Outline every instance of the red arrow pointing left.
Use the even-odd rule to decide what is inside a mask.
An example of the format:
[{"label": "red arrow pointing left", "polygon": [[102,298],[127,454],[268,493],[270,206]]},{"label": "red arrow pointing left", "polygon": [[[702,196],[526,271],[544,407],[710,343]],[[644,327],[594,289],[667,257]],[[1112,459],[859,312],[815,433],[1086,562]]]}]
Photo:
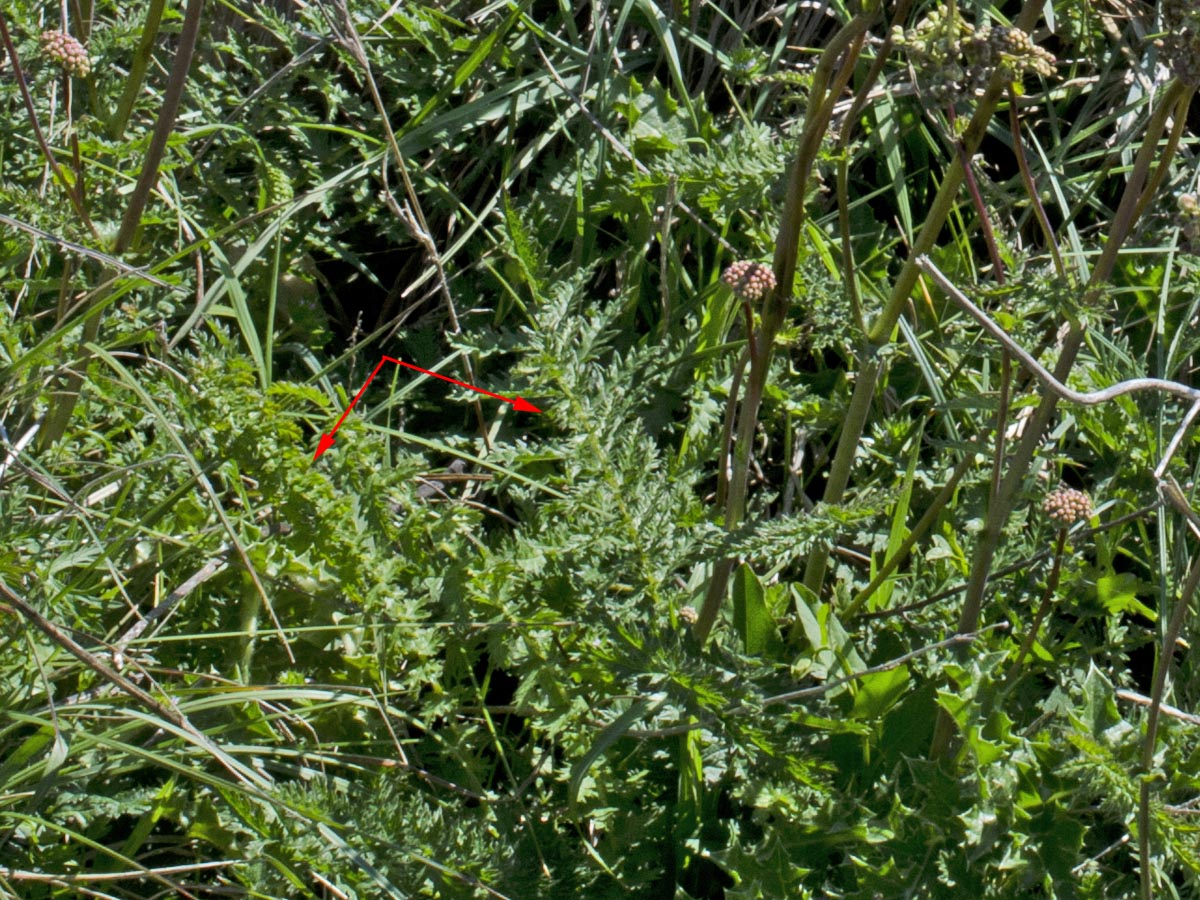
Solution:
[{"label": "red arrow pointing left", "polygon": [[391,357],[384,355],[329,433],[322,435],[313,458],[314,462],[335,443],[334,436],[363,394],[374,377],[386,363],[390,362],[486,395],[511,404],[515,410],[538,413],[543,412],[531,403],[520,397],[506,397]]}]

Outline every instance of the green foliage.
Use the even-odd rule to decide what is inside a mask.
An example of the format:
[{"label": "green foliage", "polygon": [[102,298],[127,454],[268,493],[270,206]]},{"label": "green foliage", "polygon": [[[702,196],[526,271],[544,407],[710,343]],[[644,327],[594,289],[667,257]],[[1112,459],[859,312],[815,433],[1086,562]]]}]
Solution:
[{"label": "green foliage", "polygon": [[[1159,394],[1134,394],[1094,407],[1060,405],[1023,470],[1017,447],[1044,395],[978,326],[927,281],[898,292],[910,251],[928,230],[930,257],[1014,338],[1052,368],[1081,328],[1070,385],[1088,391],[1143,374],[1188,382],[1196,349],[1197,262],[1173,194],[1195,191],[1186,99],[1175,96],[1184,150],[1150,132],[1155,22],[1118,20],[1085,2],[1046,3],[1035,65],[1020,65],[1023,36],[1001,29],[1018,4],[916,4],[891,47],[884,17],[854,18],[859,4],[424,4],[210,3],[145,208],[133,203],[192,4],[67,4],[66,29],[86,47],[91,68],[72,75],[42,54],[39,38],[59,17],[23,0],[0,13],[10,39],[0,71],[0,285],[0,692],[0,897],[784,897],[1043,897],[1200,896],[1193,717],[1200,695],[1194,659],[1160,652],[1197,546],[1181,517],[1158,503],[1158,467],[1187,410]],[[742,306],[720,282],[734,259],[771,260],[787,222],[800,222],[795,283],[774,345],[746,463],[751,489],[745,520],[722,520],[724,434],[746,410],[740,358],[767,310]],[[312,457],[384,353],[543,409],[539,416],[392,365],[379,371],[319,461]],[[1063,540],[1039,508],[1046,484],[1062,481],[1090,491],[1097,515]],[[1020,89],[988,95],[955,67],[952,50],[985,58],[989,39]],[[715,631],[705,642],[690,628],[722,559],[735,564]],[[994,104],[969,182],[942,202],[975,112]],[[986,589],[978,633],[952,645],[965,600],[976,582]],[[1163,472],[1194,482],[1197,446],[1189,430]],[[1171,665],[1154,739],[1148,711],[1156,667]],[[1142,141],[1163,164],[1135,178]]]}]

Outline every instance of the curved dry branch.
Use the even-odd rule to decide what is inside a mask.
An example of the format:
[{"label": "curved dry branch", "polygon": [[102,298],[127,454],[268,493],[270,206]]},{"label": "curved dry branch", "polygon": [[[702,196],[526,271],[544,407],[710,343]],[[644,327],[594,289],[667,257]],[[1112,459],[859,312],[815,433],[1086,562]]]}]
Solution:
[{"label": "curved dry branch", "polygon": [[922,255],[916,259],[916,265],[929,275],[946,293],[987,331],[1003,344],[1043,385],[1046,389],[1063,400],[1086,406],[1098,405],[1127,394],[1142,391],[1155,391],[1171,394],[1195,403],[1200,401],[1200,390],[1180,383],[1158,378],[1138,378],[1125,380],[1098,391],[1080,392],[1067,387],[1014,340],[981,309],[968,299],[928,257]]}]

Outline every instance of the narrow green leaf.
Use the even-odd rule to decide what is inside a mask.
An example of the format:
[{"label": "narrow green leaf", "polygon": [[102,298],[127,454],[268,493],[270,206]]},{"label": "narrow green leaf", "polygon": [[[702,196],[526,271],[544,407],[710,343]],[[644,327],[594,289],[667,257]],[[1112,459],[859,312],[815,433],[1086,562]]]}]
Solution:
[{"label": "narrow green leaf", "polygon": [[667,696],[659,694],[657,702],[651,705],[651,699],[647,697],[640,698],[633,702],[629,708],[608,726],[604,728],[588,752],[573,766],[568,791],[568,802],[573,809],[576,805],[583,781],[590,769],[601,756],[637,722],[647,715],[652,715],[667,703]]}]

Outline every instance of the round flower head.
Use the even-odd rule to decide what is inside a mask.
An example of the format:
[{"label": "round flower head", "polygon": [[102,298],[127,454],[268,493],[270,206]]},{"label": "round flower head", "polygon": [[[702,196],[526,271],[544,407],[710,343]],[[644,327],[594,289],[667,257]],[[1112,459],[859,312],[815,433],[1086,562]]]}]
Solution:
[{"label": "round flower head", "polygon": [[42,50],[45,55],[62,66],[71,76],[84,77],[91,71],[91,64],[87,52],[81,43],[70,35],[54,31],[44,31],[40,37]]},{"label": "round flower head", "polygon": [[1089,519],[1093,512],[1091,501],[1087,494],[1078,490],[1063,487],[1059,487],[1047,496],[1043,502],[1043,510],[1052,521],[1065,528],[1070,526],[1079,521]]},{"label": "round flower head", "polygon": [[749,301],[759,300],[776,287],[776,280],[772,269],[764,263],[742,260],[732,264],[723,273],[722,280],[739,298]]}]

